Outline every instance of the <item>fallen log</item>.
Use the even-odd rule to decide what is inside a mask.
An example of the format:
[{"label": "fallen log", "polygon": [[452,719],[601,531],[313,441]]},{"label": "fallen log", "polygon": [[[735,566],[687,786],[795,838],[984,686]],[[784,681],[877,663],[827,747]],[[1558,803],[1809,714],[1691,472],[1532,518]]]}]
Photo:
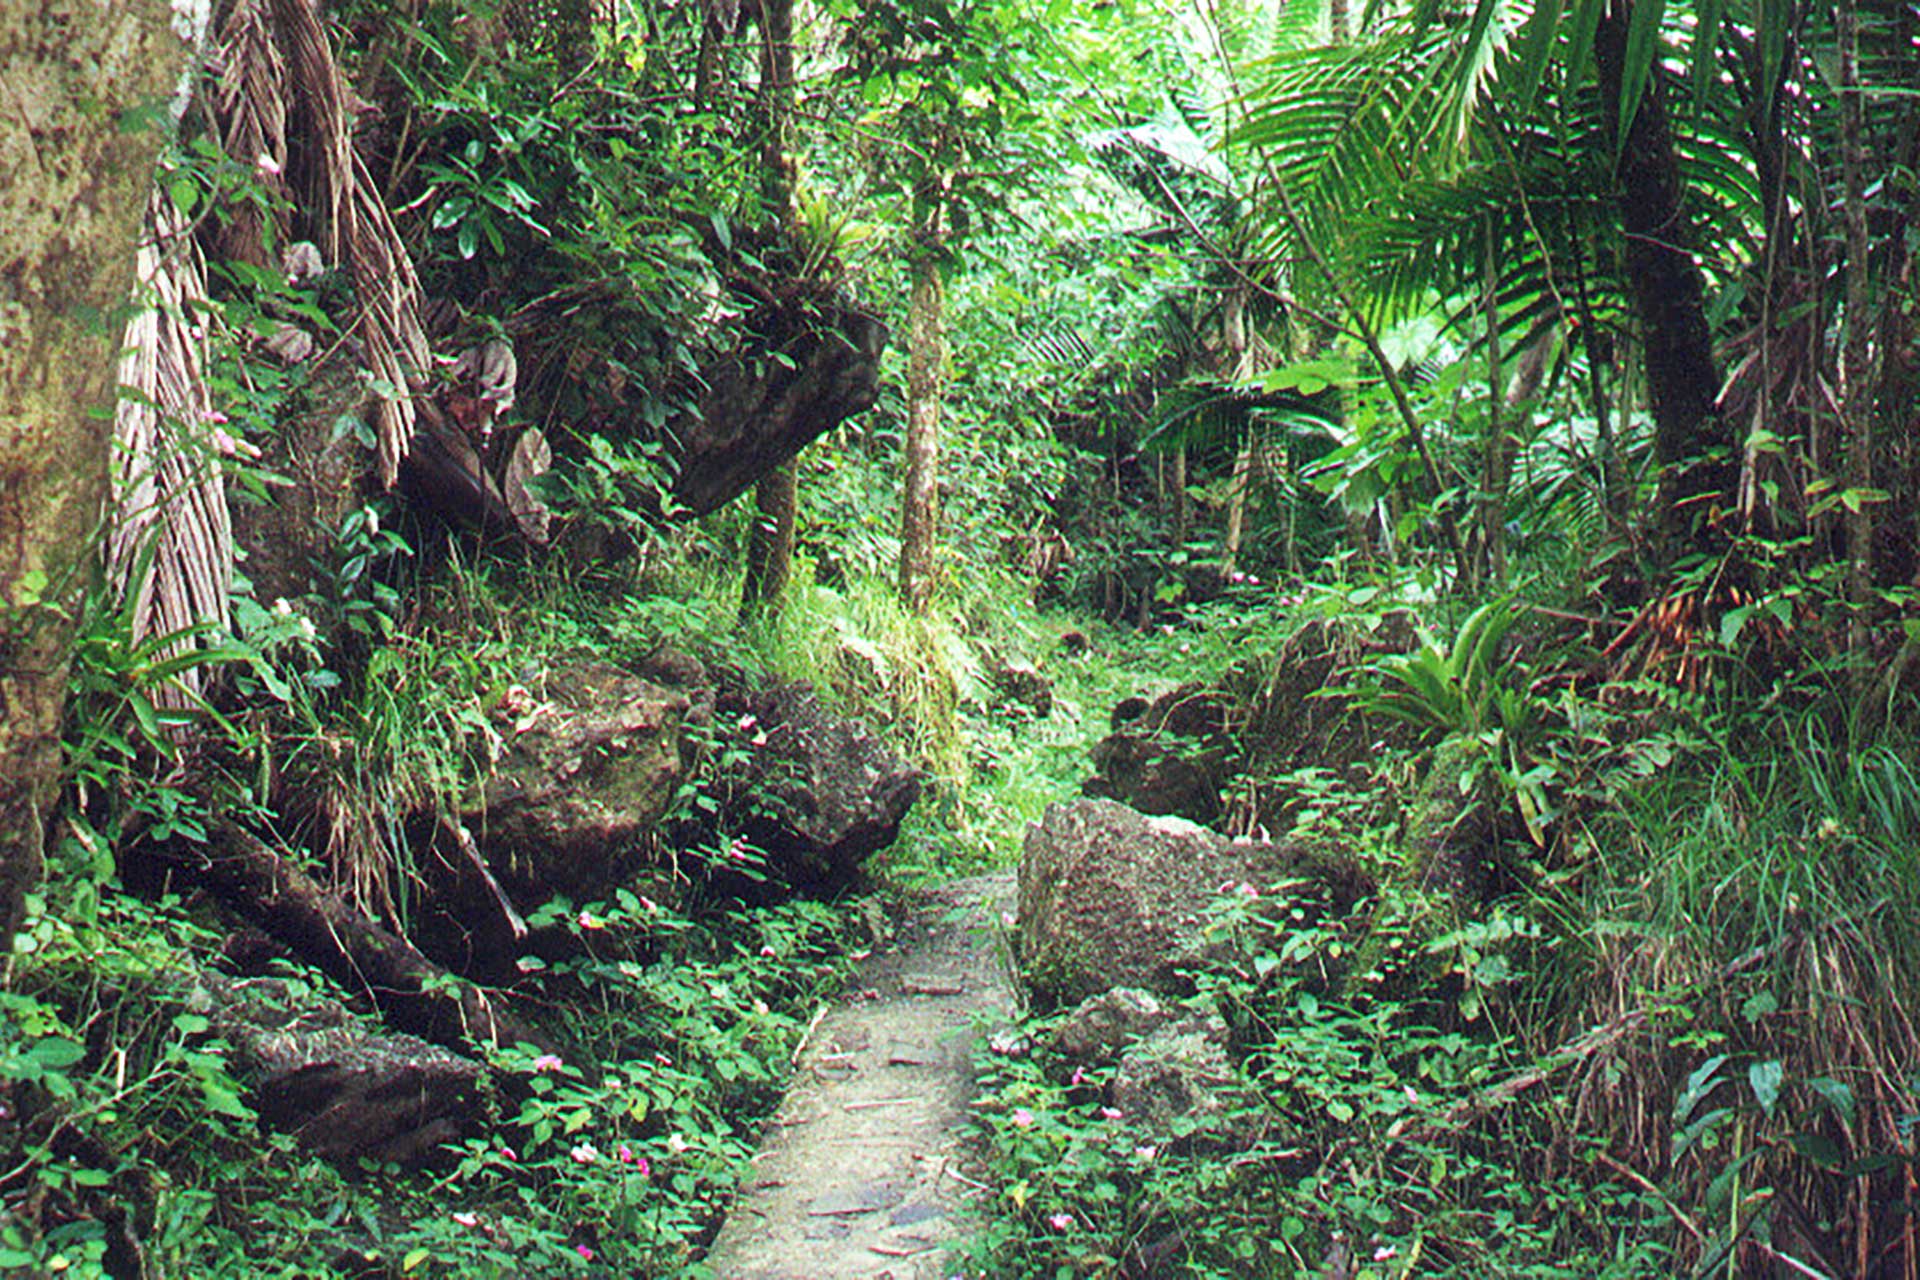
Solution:
[{"label": "fallen log", "polygon": [[404,939],[363,914],[336,892],[325,888],[262,838],[229,821],[210,824],[206,843],[137,841],[131,856],[203,888],[314,963],[347,990],[364,990],[391,1023],[430,1042],[461,1051],[473,1046],[511,1047],[522,1042],[552,1052],[553,1042],[507,1009],[499,998],[433,964]]}]

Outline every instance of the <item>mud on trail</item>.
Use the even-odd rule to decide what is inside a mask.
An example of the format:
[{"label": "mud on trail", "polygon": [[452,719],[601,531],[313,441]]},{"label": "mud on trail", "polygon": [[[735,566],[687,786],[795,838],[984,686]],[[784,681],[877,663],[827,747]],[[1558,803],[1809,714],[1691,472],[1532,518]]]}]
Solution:
[{"label": "mud on trail", "polygon": [[971,1058],[978,1021],[1011,1017],[1013,995],[997,922],[1014,897],[1011,874],[952,881],[919,896],[889,942],[877,948],[848,992],[820,1017],[803,1047],[793,1081],[705,1264],[716,1280],[938,1280],[947,1248],[965,1232],[967,1204],[982,1189],[969,1172],[964,1127],[974,1091]]}]

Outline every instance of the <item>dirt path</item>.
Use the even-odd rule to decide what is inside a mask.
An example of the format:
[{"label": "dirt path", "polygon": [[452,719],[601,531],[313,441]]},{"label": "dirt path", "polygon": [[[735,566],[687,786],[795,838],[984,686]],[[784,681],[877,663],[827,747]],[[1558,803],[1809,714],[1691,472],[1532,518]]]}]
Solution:
[{"label": "dirt path", "polygon": [[967,1107],[973,1096],[970,1060],[976,1015],[1008,1015],[1012,998],[994,922],[1012,904],[1012,876],[1002,875],[956,881],[927,893],[885,947],[877,948],[854,987],[817,1022],[802,1053],[794,1083],[771,1124],[743,1189],[706,1261],[718,1280],[938,1280],[945,1244],[958,1236],[970,1186],[960,1150]]}]

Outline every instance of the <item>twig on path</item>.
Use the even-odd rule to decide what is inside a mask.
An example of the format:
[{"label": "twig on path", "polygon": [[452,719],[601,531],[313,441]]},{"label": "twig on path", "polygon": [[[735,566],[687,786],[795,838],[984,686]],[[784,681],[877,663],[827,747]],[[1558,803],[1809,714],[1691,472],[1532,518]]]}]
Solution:
[{"label": "twig on path", "polygon": [[850,1111],[870,1109],[912,1103],[920,1100],[915,1097],[895,1097],[889,1098],[858,1101],[842,1104],[843,1110]]},{"label": "twig on path", "polygon": [[796,1065],[809,1042],[816,1028],[825,1015],[829,1007],[828,1003],[822,1002],[817,1008],[804,1031],[791,1056],[790,1065]]},{"label": "twig on path", "polygon": [[909,1257],[926,1252],[934,1247],[930,1242],[914,1247],[902,1247],[884,1244],[873,1244],[868,1246],[871,1251],[882,1255],[894,1257]]}]

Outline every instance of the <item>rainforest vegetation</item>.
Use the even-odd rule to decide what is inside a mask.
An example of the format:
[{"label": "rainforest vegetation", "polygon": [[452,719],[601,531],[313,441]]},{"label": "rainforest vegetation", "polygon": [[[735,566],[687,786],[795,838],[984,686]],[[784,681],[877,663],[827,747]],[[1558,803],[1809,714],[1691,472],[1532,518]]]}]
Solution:
[{"label": "rainforest vegetation", "polygon": [[1877,0],[219,0],[211,6],[0,0],[0,933],[0,1274],[122,1277],[695,1276],[811,1024],[913,886],[1017,865],[1028,825],[1085,789],[1237,840],[1322,850],[1345,888],[1222,884],[1181,989],[1225,1028],[1233,1080],[1211,1125],[1150,1139],[1049,1038],[1065,1011],[1039,1001],[980,1045],[969,1230],[944,1273],[977,1277],[1905,1277],[1920,1275],[1915,1130],[1920,1100],[1920,5]]}]

